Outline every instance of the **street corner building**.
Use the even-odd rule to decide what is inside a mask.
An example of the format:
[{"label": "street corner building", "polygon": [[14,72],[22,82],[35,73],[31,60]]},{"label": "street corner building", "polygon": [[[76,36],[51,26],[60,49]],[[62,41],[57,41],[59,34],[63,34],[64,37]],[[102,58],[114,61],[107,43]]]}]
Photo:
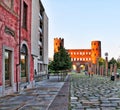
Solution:
[{"label": "street corner building", "polygon": [[[30,34],[32,34],[32,7],[33,5],[32,0],[1,0],[0,3],[0,68],[0,96],[5,96],[5,95],[20,91],[27,88],[31,88],[35,86],[34,72],[35,66],[34,68],[35,63],[34,61],[34,57],[32,53],[32,49],[35,47],[32,47],[33,41],[31,40],[36,38],[31,38],[35,36]],[[38,39],[36,43],[37,45],[38,43]]]}]

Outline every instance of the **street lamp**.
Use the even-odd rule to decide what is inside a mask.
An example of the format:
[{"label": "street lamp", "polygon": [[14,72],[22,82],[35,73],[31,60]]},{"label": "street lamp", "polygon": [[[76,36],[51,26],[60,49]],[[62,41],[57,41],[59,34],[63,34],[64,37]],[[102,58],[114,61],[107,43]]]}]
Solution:
[{"label": "street lamp", "polygon": [[106,52],[105,55],[105,74],[107,77],[108,73],[108,52]]}]

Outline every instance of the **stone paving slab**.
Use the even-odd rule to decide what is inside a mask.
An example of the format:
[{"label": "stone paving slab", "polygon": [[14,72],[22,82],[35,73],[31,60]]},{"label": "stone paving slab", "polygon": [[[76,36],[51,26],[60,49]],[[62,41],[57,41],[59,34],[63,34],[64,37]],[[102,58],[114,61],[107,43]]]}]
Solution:
[{"label": "stone paving slab", "polygon": [[87,110],[120,110],[120,80],[114,81],[110,81],[110,78],[108,77],[95,76],[91,77],[81,74],[73,74],[75,75],[71,75],[71,110],[76,110],[80,109]]},{"label": "stone paving slab", "polygon": [[1,97],[0,100],[0,110],[47,110],[48,106],[50,106],[50,105],[53,101],[60,90],[64,84],[65,82],[58,81],[58,78],[57,77],[53,77],[48,80],[44,80],[39,82],[36,82],[36,87],[31,89],[27,89],[19,93],[14,94],[5,96],[6,97]]},{"label": "stone paving slab", "polygon": [[68,110],[69,106],[69,89],[70,85],[69,78],[68,79],[65,83],[61,89],[58,93],[58,94],[55,98],[54,100],[49,107],[48,110]]}]

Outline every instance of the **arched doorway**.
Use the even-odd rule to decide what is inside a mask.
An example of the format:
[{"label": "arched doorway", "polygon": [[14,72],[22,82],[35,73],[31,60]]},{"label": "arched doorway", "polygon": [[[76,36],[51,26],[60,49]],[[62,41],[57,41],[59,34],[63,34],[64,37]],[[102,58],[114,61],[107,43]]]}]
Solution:
[{"label": "arched doorway", "polygon": [[28,53],[27,46],[24,44],[23,43],[21,50],[21,82],[28,82]]}]

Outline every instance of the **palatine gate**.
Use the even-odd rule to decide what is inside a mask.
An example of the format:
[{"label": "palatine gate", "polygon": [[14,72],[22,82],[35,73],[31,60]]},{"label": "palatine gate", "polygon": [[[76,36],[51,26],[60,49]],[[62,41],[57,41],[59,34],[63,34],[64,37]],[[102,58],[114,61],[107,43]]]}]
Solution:
[{"label": "palatine gate", "polygon": [[[101,57],[101,41],[97,41],[98,40],[94,41],[91,41],[91,48],[89,49],[67,49],[68,52],[71,58],[73,69],[75,71],[80,72],[81,68],[82,69],[88,70],[90,68],[94,69],[96,65],[98,58]],[[54,53],[58,52],[58,48],[61,46],[65,47],[64,46],[64,39],[62,38],[54,38]]]}]

